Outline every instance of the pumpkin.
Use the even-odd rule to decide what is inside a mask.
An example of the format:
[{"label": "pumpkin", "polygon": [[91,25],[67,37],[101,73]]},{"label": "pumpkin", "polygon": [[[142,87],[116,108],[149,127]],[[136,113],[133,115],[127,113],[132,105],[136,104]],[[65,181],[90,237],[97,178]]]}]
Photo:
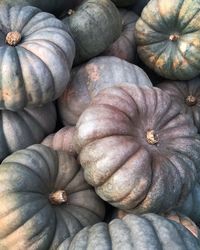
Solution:
[{"label": "pumpkin", "polygon": [[0,67],[1,71],[0,84],[0,109],[6,109],[14,111],[23,109],[28,106],[40,106],[58,98],[62,93],[67,85],[70,75],[70,71],[74,57],[75,50],[73,40],[60,20],[56,19],[52,14],[42,12],[37,8],[29,6],[18,6],[10,7],[6,5],[1,5],[0,8],[0,57]]},{"label": "pumpkin", "polygon": [[36,143],[40,143],[46,136],[54,131],[56,124],[56,112],[54,104],[51,103],[39,108],[26,108],[22,111],[16,112],[5,110],[0,111],[0,162],[7,156],[13,152],[17,151],[17,150],[25,148],[31,145]]},{"label": "pumpkin", "polygon": [[126,7],[131,5],[136,1],[134,0],[112,0],[112,2],[114,2],[116,6],[121,7]]},{"label": "pumpkin", "polygon": [[[199,229],[195,223],[189,218],[184,215],[174,211],[170,211],[170,212],[162,214],[162,216],[163,216],[170,220],[175,221],[180,224],[184,226],[186,228],[196,237],[200,239],[200,233]],[[114,217],[115,218],[122,219],[127,215],[129,214],[125,212],[125,211],[117,209],[118,210],[115,210],[113,215]]]},{"label": "pumpkin", "polygon": [[62,151],[55,151],[43,145],[38,144],[16,152],[5,159],[0,166],[0,195],[1,199],[0,214],[0,249],[30,249],[28,250],[39,249],[45,250],[52,249],[57,249],[57,246],[65,239],[72,236],[82,228],[89,225],[96,223],[102,220],[104,216],[104,206],[102,202],[88,184],[84,180],[81,168],[77,163],[74,157]]},{"label": "pumpkin", "polygon": [[63,94],[58,100],[58,108],[59,114],[64,125],[75,125],[78,119],[82,112],[86,109],[90,102],[92,97],[104,88],[109,87],[115,86],[120,83],[136,84],[141,86],[146,85],[152,88],[152,84],[150,80],[143,70],[136,66],[121,59],[114,57],[106,57],[101,56],[91,60],[87,63],[73,69],[71,79],[69,84]]},{"label": "pumpkin", "polygon": [[200,225],[200,184],[198,181],[188,196],[184,201],[176,210],[177,211],[184,214],[189,217],[196,223],[199,225]]},{"label": "pumpkin", "polygon": [[65,126],[57,132],[53,134],[48,135],[42,142],[41,144],[42,144],[54,149],[55,150],[66,151],[71,154],[76,155],[76,151],[75,151],[73,143],[73,139],[75,128],[76,127],[66,126]]},{"label": "pumpkin", "polygon": [[128,61],[131,62],[136,62],[136,51],[135,32],[135,24],[138,19],[138,16],[132,11],[127,10],[125,9],[121,9],[120,12],[122,19],[122,32],[120,36],[103,54],[103,55],[108,56],[115,56]]},{"label": "pumpkin", "polygon": [[72,238],[67,239],[59,246],[57,250],[90,250],[94,249],[103,250],[133,250],[142,250],[146,249],[151,250],[170,250],[174,249],[179,250],[195,250],[200,249],[200,240],[191,234],[185,227],[178,223],[157,215],[148,213],[141,216],[133,215],[128,215],[121,219],[114,219],[108,224],[102,222],[92,226],[83,229]]},{"label": "pumpkin", "polygon": [[138,53],[143,62],[149,67],[154,70],[160,75],[166,78],[174,80],[190,80],[199,74],[200,66],[200,40],[199,36],[200,32],[200,28],[199,15],[200,5],[199,1],[183,0],[172,1],[160,0],[151,0],[143,10],[141,17],[136,24],[136,38],[138,46]]},{"label": "pumpkin", "polygon": [[181,114],[179,106],[174,104],[169,96],[158,88],[140,87],[127,85],[127,86],[116,87],[104,89],[95,96],[89,106],[81,115],[76,125],[75,137],[76,145],[76,149],[79,154],[80,163],[84,169],[84,176],[88,183],[95,187],[96,192],[100,197],[114,206],[124,210],[136,213],[153,212],[161,212],[170,209],[186,197],[195,183],[200,164],[199,151],[200,153],[200,140],[197,134],[197,130],[189,116],[185,114]]},{"label": "pumpkin", "polygon": [[170,95],[173,99],[176,104],[181,106],[182,112],[185,113],[189,114],[193,120],[195,125],[198,129],[198,132],[200,132],[200,77],[195,78],[189,81],[166,81],[159,84],[157,86]]},{"label": "pumpkin", "polygon": [[70,16],[63,19],[63,23],[69,26],[70,31],[73,38],[75,42],[76,47],[76,51],[75,64],[79,64],[91,58],[96,56],[101,53],[115,41],[120,36],[122,27],[122,22],[121,17],[118,10],[113,3],[109,0],[86,0],[74,11],[72,11]]},{"label": "pumpkin", "polygon": [[81,1],[79,0],[47,0],[18,0],[12,1],[14,0],[0,0],[0,4],[4,4],[19,5],[28,5],[37,7],[46,12],[49,12],[54,14],[58,16],[62,13],[64,9],[68,9],[73,8]]}]

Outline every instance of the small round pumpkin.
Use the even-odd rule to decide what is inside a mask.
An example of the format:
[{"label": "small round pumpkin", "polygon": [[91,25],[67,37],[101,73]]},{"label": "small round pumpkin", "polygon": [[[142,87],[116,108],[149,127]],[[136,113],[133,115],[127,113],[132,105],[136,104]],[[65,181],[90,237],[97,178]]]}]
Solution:
[{"label": "small round pumpkin", "polygon": [[74,57],[75,51],[75,46],[73,40],[60,20],[56,19],[52,14],[42,12],[37,8],[29,6],[18,6],[10,7],[6,5],[0,5],[0,54],[0,67],[1,71],[0,86],[0,109],[8,109],[14,111],[20,110],[28,106],[40,106],[58,98],[62,93],[67,85],[70,77],[70,71]]},{"label": "small round pumpkin", "polygon": [[102,53],[106,49],[120,36],[122,28],[122,22],[121,17],[118,10],[113,3],[109,0],[86,0],[74,11],[72,11],[70,16],[63,19],[63,23],[69,26],[70,31],[73,38],[75,42],[76,47],[76,51],[75,64],[79,64]]},{"label": "small round pumpkin", "polygon": [[12,153],[16,151],[27,147],[31,145],[36,143],[40,143],[46,136],[54,131],[56,124],[56,116],[57,118],[55,107],[53,103],[51,103],[39,108],[26,108],[23,110],[18,112],[14,112],[6,110],[0,111],[0,162],[7,156]]},{"label": "small round pumpkin", "polygon": [[63,240],[73,235],[86,226],[94,224],[102,220],[104,216],[104,204],[98,197],[93,190],[85,181],[83,175],[82,170],[74,158],[74,157],[62,151],[55,151],[43,145],[38,144],[16,152],[5,159],[0,166],[0,196],[1,200],[0,213],[0,249],[43,249],[41,250],[56,249],[61,244]]},{"label": "small round pumpkin", "polygon": [[75,151],[73,143],[73,139],[75,128],[76,127],[69,126],[65,126],[65,127],[56,132],[56,133],[48,135],[42,142],[41,144],[42,144],[54,149],[55,150],[65,151],[71,154],[76,155],[76,151]]},{"label": "small round pumpkin", "polygon": [[140,18],[136,24],[136,38],[138,45],[138,54],[145,64],[162,76],[169,79],[176,80],[190,80],[199,74],[200,66],[200,21],[199,23],[200,8],[199,1],[183,0],[172,1],[160,0],[151,0],[143,10]]},{"label": "small round pumpkin", "polygon": [[135,213],[154,212],[161,212],[170,209],[175,206],[188,195],[195,183],[200,166],[200,160],[199,156],[200,148],[200,140],[197,134],[197,130],[189,116],[185,114],[181,114],[179,106],[174,104],[169,95],[157,88],[139,87],[127,85],[127,86],[116,87],[104,89],[95,96],[90,104],[80,117],[76,125],[75,139],[76,141],[76,149],[79,154],[80,163],[84,169],[84,175],[88,183],[95,187],[97,194],[103,199],[112,205],[126,211],[130,211]]},{"label": "small round pumpkin", "polygon": [[122,32],[120,36],[103,54],[103,55],[108,56],[115,56],[125,60],[129,62],[134,63],[136,62],[136,50],[135,31],[135,24],[138,19],[138,16],[132,11],[124,9],[120,9],[120,13],[122,20]]},{"label": "small round pumpkin", "polygon": [[193,120],[195,125],[198,129],[199,134],[200,132],[200,77],[195,78],[189,81],[166,81],[159,84],[157,86],[170,95],[173,99],[173,101],[177,104],[175,105],[180,105],[183,113],[186,113],[190,115]]},{"label": "small round pumpkin", "polygon": [[92,97],[96,95],[99,91],[107,87],[115,86],[121,83],[135,84],[141,86],[146,85],[152,88],[152,84],[150,80],[143,70],[135,65],[134,65],[116,57],[101,56],[93,59],[86,63],[81,66],[74,68],[71,75],[71,80],[68,86],[61,97],[58,100],[58,108],[61,119],[64,125],[75,125],[78,119],[81,114],[88,106],[90,102]]},{"label": "small round pumpkin", "polygon": [[122,219],[114,219],[108,224],[102,222],[92,226],[84,228],[76,235],[73,238],[67,239],[59,246],[57,250],[84,250],[88,249],[109,250],[113,249],[114,250],[120,249],[121,250],[142,250],[146,249],[151,250],[170,250],[174,249],[179,250],[195,250],[200,249],[200,240],[191,234],[185,227],[178,223],[155,214],[145,214],[141,216],[131,215],[126,216]]}]

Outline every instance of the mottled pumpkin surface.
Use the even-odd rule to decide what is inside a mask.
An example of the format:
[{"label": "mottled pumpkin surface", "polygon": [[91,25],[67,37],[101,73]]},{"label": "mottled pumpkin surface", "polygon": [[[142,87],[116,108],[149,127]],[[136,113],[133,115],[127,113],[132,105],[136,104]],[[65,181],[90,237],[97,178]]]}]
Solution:
[{"label": "mottled pumpkin surface", "polygon": [[165,78],[177,80],[188,80],[193,78],[199,74],[200,66],[200,2],[197,0],[179,0],[175,1],[157,0],[151,0],[143,10],[141,17],[136,24],[136,37],[138,45],[138,53],[141,59],[152,69]]},{"label": "mottled pumpkin surface", "polygon": [[76,51],[75,64],[79,64],[100,54],[114,42],[120,36],[122,27],[122,22],[121,17],[118,10],[114,4],[109,0],[86,0],[68,17],[67,17],[62,20],[64,24],[68,25],[70,29],[70,32],[75,42],[76,47]]},{"label": "mottled pumpkin surface", "polygon": [[101,56],[93,59],[86,63],[72,70],[71,79],[69,84],[63,94],[58,100],[58,108],[61,119],[64,125],[75,125],[78,119],[82,112],[86,109],[90,102],[93,97],[101,90],[107,87],[115,86],[122,83],[125,84],[135,84],[141,86],[145,85],[151,87],[152,87],[152,83],[146,74],[142,69],[137,66],[116,57]]},{"label": "mottled pumpkin surface", "polygon": [[189,116],[181,114],[179,105],[175,105],[169,95],[157,88],[141,88],[131,85],[105,89],[95,96],[88,108],[84,111],[77,122],[75,135],[81,164],[84,169],[84,174],[87,181],[94,186],[98,195],[112,205],[128,211],[132,211],[136,213],[164,211],[176,205],[180,200],[185,198],[195,183],[200,164],[199,151],[200,153],[200,141],[197,135],[197,130]]},{"label": "mottled pumpkin surface", "polygon": [[122,18],[122,32],[120,36],[103,54],[103,55],[110,56],[115,56],[128,61],[132,63],[136,63],[136,50],[135,31],[135,26],[137,19],[138,21],[138,16],[132,11],[124,9],[120,9],[119,11]]},{"label": "mottled pumpkin surface", "polygon": [[22,109],[27,106],[40,106],[58,98],[66,87],[69,80],[72,63],[74,58],[75,48],[74,42],[66,29],[60,20],[56,19],[52,14],[42,12],[37,8],[29,6],[24,7],[20,6],[10,7],[6,5],[1,5],[0,8],[0,109],[7,109],[15,111]]},{"label": "mottled pumpkin surface", "polygon": [[170,250],[174,249],[179,250],[196,250],[200,249],[200,240],[194,236],[183,226],[178,223],[157,215],[155,214],[145,214],[141,216],[131,215],[126,216],[122,219],[115,219],[108,224],[104,223],[99,223],[91,227],[87,227],[83,229],[74,237],[70,239],[66,239],[58,248],[58,250],[92,250],[96,249],[101,250],[162,250]]},{"label": "mottled pumpkin surface", "polygon": [[77,233],[81,228],[98,222],[102,220],[104,216],[104,207],[103,203],[88,184],[84,180],[81,168],[73,157],[62,151],[55,151],[43,145],[33,145],[24,150],[18,151],[6,158],[0,166],[0,197],[1,201],[0,212],[0,249],[19,250],[34,250],[39,249],[43,250],[56,249],[61,244],[63,240]]},{"label": "mottled pumpkin surface", "polygon": [[75,151],[73,143],[73,139],[75,128],[74,126],[66,126],[64,127],[55,133],[53,134],[48,135],[42,142],[42,144],[54,149],[54,150],[58,150],[65,151],[71,154],[76,155],[76,151]]},{"label": "mottled pumpkin surface", "polygon": [[59,16],[63,11],[63,10],[75,7],[78,2],[79,4],[80,0],[13,0],[0,0],[0,4],[5,4],[18,5],[20,4],[33,6],[37,7],[46,12],[50,12]]},{"label": "mottled pumpkin surface", "polygon": [[40,143],[44,138],[46,136],[54,131],[56,124],[56,119],[57,117],[55,107],[53,103],[51,103],[39,108],[26,108],[22,111],[16,112],[5,110],[0,111],[0,162],[7,156],[12,153],[16,151],[27,147],[31,145],[36,143]]},{"label": "mottled pumpkin surface", "polygon": [[189,81],[166,81],[159,84],[157,86],[170,95],[175,103],[179,105],[180,105],[182,112],[190,115],[193,120],[195,125],[198,129],[198,132],[200,132],[200,77],[195,78]]}]

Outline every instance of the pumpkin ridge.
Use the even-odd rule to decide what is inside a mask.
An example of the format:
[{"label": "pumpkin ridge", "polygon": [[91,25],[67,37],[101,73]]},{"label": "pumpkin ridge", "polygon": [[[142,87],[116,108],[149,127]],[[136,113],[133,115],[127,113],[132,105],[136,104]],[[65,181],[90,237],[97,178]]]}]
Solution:
[{"label": "pumpkin ridge", "polygon": [[[197,10],[191,18],[189,21],[188,19],[188,21],[182,29],[182,32],[184,32],[184,31],[190,23],[195,16],[200,12],[200,9],[197,9]],[[191,32],[189,33],[194,33],[192,32]],[[183,34],[188,34],[186,33],[185,33]]]}]

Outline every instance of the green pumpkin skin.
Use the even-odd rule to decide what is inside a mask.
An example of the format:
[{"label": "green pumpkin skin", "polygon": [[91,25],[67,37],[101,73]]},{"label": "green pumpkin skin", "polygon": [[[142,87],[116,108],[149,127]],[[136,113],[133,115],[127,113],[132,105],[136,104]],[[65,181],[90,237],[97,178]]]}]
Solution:
[{"label": "green pumpkin skin", "polygon": [[74,64],[79,64],[102,53],[106,49],[120,36],[122,28],[122,22],[121,17],[118,10],[113,3],[109,0],[88,0],[83,2],[75,11],[72,15],[63,19],[63,23],[69,26],[70,31],[73,38],[75,42],[76,48],[76,55]]},{"label": "green pumpkin skin", "polygon": [[[6,158],[0,166],[0,195],[1,199],[0,214],[0,249],[8,249],[12,250],[19,249],[36,250],[34,249],[51,250],[55,250],[60,243],[65,239],[72,236],[86,226],[94,224],[102,220],[104,216],[104,204],[98,197],[90,186],[85,182],[82,171],[75,158],[63,151],[55,151],[43,145],[35,144],[26,149],[18,151]],[[52,194],[60,190],[65,191],[67,196],[65,200],[59,199],[60,204],[56,203],[52,203]]]},{"label": "green pumpkin skin", "polygon": [[[56,99],[61,95],[68,83],[70,76],[70,72],[75,52],[75,46],[73,41],[66,28],[61,21],[57,19],[51,14],[41,11],[37,8],[29,6],[18,6],[10,7],[6,5],[0,5],[0,30],[2,35],[0,37],[0,67],[1,71],[0,78],[0,109],[7,109],[13,111],[17,111],[27,107],[39,107]],[[15,34],[15,39],[11,36]]]},{"label": "green pumpkin skin", "polygon": [[200,24],[199,20],[200,16],[200,3],[196,0],[179,0],[175,1],[157,0],[151,0],[143,10],[141,17],[136,24],[136,38],[138,46],[138,54],[143,62],[157,73],[165,78],[175,80],[190,80],[199,74],[200,66]]},{"label": "green pumpkin skin", "polygon": [[47,135],[53,132],[56,126],[57,115],[55,107],[53,103],[49,103],[39,108],[25,108],[24,110],[17,112],[13,112],[8,110],[4,110],[0,111],[0,162],[7,156],[12,153],[18,150],[23,149],[31,145],[36,143],[40,143]]},{"label": "green pumpkin skin", "polygon": [[87,227],[83,229],[75,236],[73,238],[67,239],[59,246],[57,250],[92,250],[96,249],[101,250],[138,250],[170,250],[174,249],[179,250],[200,250],[200,240],[194,236],[182,225],[174,221],[169,220],[156,214],[146,214],[139,216],[131,214],[126,216],[122,219],[114,219],[108,224],[102,222],[91,227]]},{"label": "green pumpkin skin", "polygon": [[74,8],[80,1],[81,0],[13,0],[0,0],[0,4],[4,4],[19,5],[28,5],[32,6],[37,7],[43,11],[52,13],[58,16],[66,9]]}]

